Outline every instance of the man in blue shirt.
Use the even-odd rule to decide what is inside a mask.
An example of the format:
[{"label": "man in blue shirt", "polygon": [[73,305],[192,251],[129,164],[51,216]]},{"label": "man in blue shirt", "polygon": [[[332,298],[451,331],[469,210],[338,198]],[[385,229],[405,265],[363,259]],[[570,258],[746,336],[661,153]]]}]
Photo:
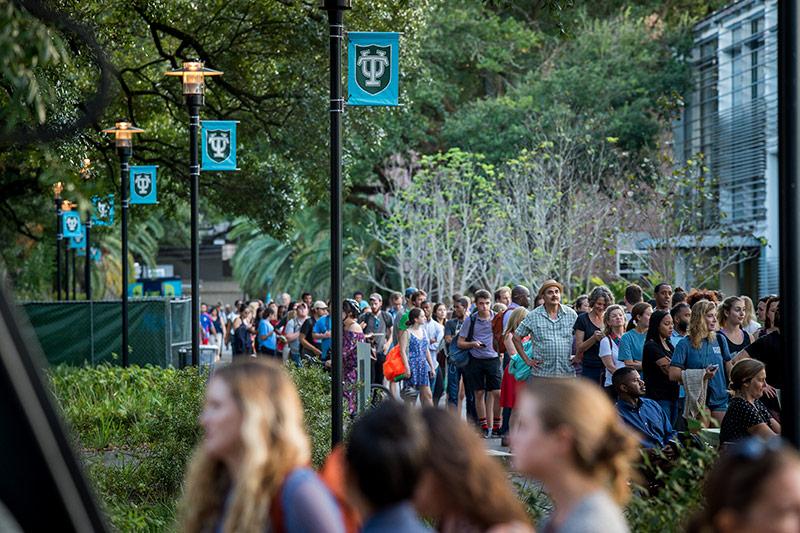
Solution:
[{"label": "man in blue shirt", "polygon": [[612,383],[617,393],[618,399],[616,404],[617,410],[623,420],[627,424],[639,434],[641,444],[644,448],[664,450],[667,455],[674,454],[676,447],[675,441],[677,433],[672,427],[667,416],[658,404],[653,400],[643,397],[645,393],[645,384],[637,370],[631,367],[622,367],[615,371],[612,377]]},{"label": "man in blue shirt", "polygon": [[[326,313],[317,320],[314,326],[313,335],[314,340],[321,343],[320,348],[321,353],[320,358],[324,361],[328,359],[329,355],[328,355],[331,345],[331,325],[330,316]],[[317,304],[315,303],[314,307],[317,308]]]}]

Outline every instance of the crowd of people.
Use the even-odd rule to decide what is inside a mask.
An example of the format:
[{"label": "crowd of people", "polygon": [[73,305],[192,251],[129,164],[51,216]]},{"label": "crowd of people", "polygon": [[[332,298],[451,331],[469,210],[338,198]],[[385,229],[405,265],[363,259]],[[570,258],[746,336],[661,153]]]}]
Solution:
[{"label": "crowd of people", "polygon": [[[781,339],[779,297],[767,296],[755,304],[746,296],[723,297],[716,291],[674,289],[664,282],[655,287],[650,302],[639,285],[629,285],[619,303],[604,285],[566,305],[559,282],[550,279],[541,285],[534,299],[524,285],[454,295],[450,304],[428,302],[426,292],[413,287],[390,295],[386,306],[381,295],[357,293],[342,303],[343,371],[346,384],[356,384],[356,344],[369,342],[372,352],[372,383],[388,384],[399,402],[385,402],[355,418],[345,449],[334,451],[320,474],[309,470],[309,446],[297,393],[281,364],[330,364],[331,326],[327,304],[306,293],[295,303],[285,294],[275,302],[237,302],[233,309],[212,308],[203,327],[221,348],[230,346],[234,362],[213,373],[201,422],[206,435],[188,474],[184,518],[185,530],[388,531],[529,531],[533,530],[500,464],[488,456],[478,437],[499,437],[512,448],[515,471],[541,482],[554,504],[554,511],[538,528],[552,532],[629,531],[621,507],[629,496],[631,479],[648,474],[643,455],[665,468],[693,442],[688,436],[702,426],[712,435],[717,431],[722,460],[709,475],[707,504],[688,526],[693,531],[735,531],[745,521],[779,524],[774,531],[800,531],[800,462],[796,453],[780,442]],[[775,488],[756,475],[758,464],[783,487],[780,509],[764,495]],[[397,379],[387,383],[382,368],[395,349],[403,365]],[[345,396],[352,414],[357,413],[352,387],[345,386]],[[743,503],[739,494],[726,494],[734,487],[750,495]],[[723,487],[725,474],[736,481]]]}]

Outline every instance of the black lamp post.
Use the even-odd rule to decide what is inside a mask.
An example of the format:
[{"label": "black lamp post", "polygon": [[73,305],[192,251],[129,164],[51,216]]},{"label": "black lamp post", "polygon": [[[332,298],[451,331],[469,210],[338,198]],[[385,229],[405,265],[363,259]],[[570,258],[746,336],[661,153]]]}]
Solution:
[{"label": "black lamp post", "polygon": [[54,201],[56,216],[56,273],[55,280],[57,300],[61,301],[61,241],[63,240],[62,227],[61,194],[63,190],[63,186],[62,182],[58,182],[53,185]]},{"label": "black lamp post", "polygon": [[798,31],[800,16],[796,2],[778,2],[778,86],[779,164],[780,294],[784,303],[780,307],[784,369],[784,388],[781,396],[784,412],[781,420],[783,425],[782,434],[796,447],[800,445],[800,363],[797,356],[800,342],[792,333],[800,323],[800,312],[794,304],[800,291],[800,263],[797,259],[800,251],[800,192],[797,181],[797,174],[800,169],[800,154],[797,149],[798,127],[800,120],[800,86],[798,82],[798,54],[800,50],[800,35]]},{"label": "black lamp post", "polygon": [[[145,130],[134,127],[130,122],[118,121],[113,128],[104,129],[102,133],[114,134],[117,152],[120,159],[121,183],[120,193],[121,199],[121,251],[122,285],[121,293],[122,307],[122,332],[121,351],[123,367],[127,367],[129,356],[128,333],[128,254],[127,221],[128,199],[127,192],[129,184],[129,163],[133,152],[132,147],[132,134],[141,133]],[[87,248],[87,254],[91,252]]]},{"label": "black lamp post", "polygon": [[168,76],[181,76],[184,94],[189,112],[189,135],[191,215],[191,289],[192,323],[191,329],[192,343],[191,363],[195,366],[199,365],[200,325],[199,264],[199,187],[200,167],[198,149],[198,137],[200,126],[200,109],[204,104],[205,76],[220,76],[223,72],[205,68],[203,62],[197,61],[183,62],[183,67],[164,73]]},{"label": "black lamp post", "polygon": [[342,326],[342,232],[341,209],[342,203],[341,180],[341,119],[344,109],[341,79],[341,52],[344,35],[343,19],[345,10],[351,9],[351,0],[322,0],[320,8],[327,11],[329,28],[330,94],[330,162],[331,180],[330,184],[331,280],[331,294],[330,315],[332,336],[330,352],[332,364],[332,443],[334,447],[343,440],[343,419]]},{"label": "black lamp post", "polygon": [[92,224],[91,219],[91,211],[89,211],[86,216],[85,229],[85,252],[86,250],[84,266],[84,287],[87,302],[92,300],[91,281],[91,228]]}]

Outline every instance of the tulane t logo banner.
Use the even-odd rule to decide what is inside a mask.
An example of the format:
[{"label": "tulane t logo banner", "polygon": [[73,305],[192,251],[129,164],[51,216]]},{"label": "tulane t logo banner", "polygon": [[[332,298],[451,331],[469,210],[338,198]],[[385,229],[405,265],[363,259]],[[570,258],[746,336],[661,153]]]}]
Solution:
[{"label": "tulane t logo banner", "polygon": [[373,32],[348,32],[348,59],[348,105],[381,106],[398,106],[399,67],[399,33]]},{"label": "tulane t logo banner", "polygon": [[75,238],[81,236],[81,230],[82,226],[79,213],[75,211],[67,211],[62,213],[62,234],[64,238]]},{"label": "tulane t logo banner", "polygon": [[156,187],[156,166],[130,166],[130,204],[157,204]]},{"label": "tulane t logo banner", "polygon": [[104,196],[100,196],[96,195],[91,198],[93,207],[92,214],[92,226],[112,226],[114,222],[114,194],[109,194]]},{"label": "tulane t logo banner", "polygon": [[239,121],[213,121],[203,120],[202,125],[201,143],[202,147],[202,171],[237,171],[236,152],[236,126]]}]

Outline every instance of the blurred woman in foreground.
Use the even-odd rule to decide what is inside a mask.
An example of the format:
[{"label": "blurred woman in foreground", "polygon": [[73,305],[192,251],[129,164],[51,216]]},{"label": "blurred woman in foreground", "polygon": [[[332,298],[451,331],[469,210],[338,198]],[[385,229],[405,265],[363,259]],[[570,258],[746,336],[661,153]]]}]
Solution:
[{"label": "blurred woman in foreground", "polygon": [[304,428],[302,407],[295,387],[282,367],[277,362],[243,359],[216,371],[208,384],[205,403],[200,419],[205,436],[195,452],[187,474],[185,492],[182,506],[183,532],[287,531],[344,532],[340,511],[333,498],[314,472],[306,466],[310,463],[310,443]]},{"label": "blurred woman in foreground", "polygon": [[629,482],[632,471],[631,463],[637,452],[637,442],[631,431],[624,427],[611,402],[600,388],[585,380],[557,379],[539,379],[528,385],[518,400],[518,420],[512,432],[512,445],[516,469],[521,473],[541,481],[556,507],[539,530],[554,533],[573,533],[602,531],[606,533],[625,533],[629,531],[620,507],[626,502],[630,495]]}]

